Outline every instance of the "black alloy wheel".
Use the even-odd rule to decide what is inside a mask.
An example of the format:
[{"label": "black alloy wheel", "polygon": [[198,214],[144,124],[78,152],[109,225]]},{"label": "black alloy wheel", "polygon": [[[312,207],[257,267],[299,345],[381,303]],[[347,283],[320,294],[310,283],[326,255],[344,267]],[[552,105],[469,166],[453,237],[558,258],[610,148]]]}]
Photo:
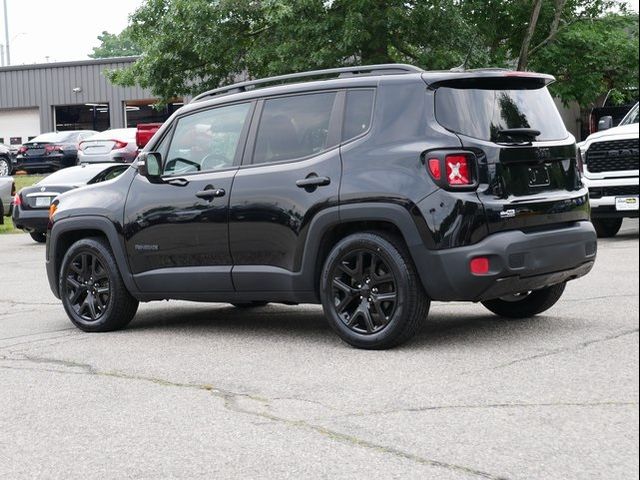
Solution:
[{"label": "black alloy wheel", "polygon": [[118,269],[117,263],[108,243],[105,239],[93,237],[79,240],[68,249],[60,265],[59,282],[60,297],[68,317],[76,327],[88,332],[103,332],[116,330],[125,327],[134,317],[138,307],[138,302],[127,289]]},{"label": "black alloy wheel", "polygon": [[346,253],[335,266],[331,275],[332,279],[332,293],[335,312],[348,328],[359,334],[373,334],[379,332],[386,327],[395,312],[397,300],[397,281],[389,267],[377,252],[369,250],[354,250]]},{"label": "black alloy wheel", "polygon": [[415,266],[402,237],[382,230],[352,234],[339,241],[326,258],[320,281],[320,295],[325,315],[331,327],[344,341],[357,348],[374,349],[391,348],[407,341],[414,335],[428,314],[430,301],[418,276]]},{"label": "black alloy wheel", "polygon": [[111,288],[108,273],[98,257],[90,252],[82,252],[75,256],[71,261],[66,278],[66,294],[70,305],[78,316],[86,322],[97,322],[102,316],[108,307],[111,300]]}]

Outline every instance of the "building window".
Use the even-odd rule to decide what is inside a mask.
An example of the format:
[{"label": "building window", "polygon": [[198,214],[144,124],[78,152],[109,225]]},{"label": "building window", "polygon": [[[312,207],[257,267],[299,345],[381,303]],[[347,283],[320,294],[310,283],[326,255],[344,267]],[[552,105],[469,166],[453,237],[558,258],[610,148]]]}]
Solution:
[{"label": "building window", "polygon": [[55,131],[81,130],[86,130],[103,131],[110,128],[109,103],[86,103],[88,104],[57,106],[54,107],[55,119]]},{"label": "building window", "polygon": [[134,128],[141,123],[162,123],[168,119],[175,111],[183,105],[182,100],[176,99],[160,109],[154,108],[155,100],[151,99],[145,100],[132,100],[124,102],[125,123],[127,128]]}]

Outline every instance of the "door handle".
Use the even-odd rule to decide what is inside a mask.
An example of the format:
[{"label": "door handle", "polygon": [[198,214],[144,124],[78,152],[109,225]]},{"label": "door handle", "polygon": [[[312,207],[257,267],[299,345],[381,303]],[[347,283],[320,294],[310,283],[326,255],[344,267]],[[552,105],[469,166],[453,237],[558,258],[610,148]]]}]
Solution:
[{"label": "door handle", "polygon": [[311,174],[305,178],[296,181],[296,186],[300,188],[310,189],[314,189],[321,186],[325,186],[330,185],[331,181],[329,177],[320,177],[314,174]]},{"label": "door handle", "polygon": [[200,191],[195,194],[198,198],[209,200],[211,201],[215,198],[223,197],[226,193],[224,189],[218,188],[219,189],[213,188],[207,188],[204,190]]}]

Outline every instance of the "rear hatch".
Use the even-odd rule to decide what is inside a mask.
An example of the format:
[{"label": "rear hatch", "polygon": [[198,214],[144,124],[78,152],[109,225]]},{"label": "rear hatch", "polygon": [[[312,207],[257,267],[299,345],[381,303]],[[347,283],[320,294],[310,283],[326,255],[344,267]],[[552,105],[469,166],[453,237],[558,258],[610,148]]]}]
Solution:
[{"label": "rear hatch", "polygon": [[548,76],[514,72],[501,72],[491,76],[451,78],[429,85],[436,89],[435,98],[436,117],[440,124],[457,135],[464,149],[475,152],[478,163],[478,197],[484,206],[490,233],[506,230],[534,230],[589,219],[588,199],[582,186],[577,166],[575,139],[567,131],[546,86],[553,78]]}]

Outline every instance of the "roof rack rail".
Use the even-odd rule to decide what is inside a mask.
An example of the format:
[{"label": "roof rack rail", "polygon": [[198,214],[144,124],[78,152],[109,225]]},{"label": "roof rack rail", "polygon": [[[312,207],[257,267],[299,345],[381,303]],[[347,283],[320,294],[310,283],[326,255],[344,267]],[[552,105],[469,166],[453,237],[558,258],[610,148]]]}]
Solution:
[{"label": "roof rack rail", "polygon": [[210,90],[202,93],[193,98],[191,103],[197,102],[209,97],[226,94],[243,92],[255,88],[260,85],[274,83],[284,83],[291,80],[301,79],[311,77],[335,75],[339,78],[360,75],[374,75],[420,73],[424,71],[418,67],[406,64],[378,64],[371,65],[334,68],[289,74],[242,82]]}]

